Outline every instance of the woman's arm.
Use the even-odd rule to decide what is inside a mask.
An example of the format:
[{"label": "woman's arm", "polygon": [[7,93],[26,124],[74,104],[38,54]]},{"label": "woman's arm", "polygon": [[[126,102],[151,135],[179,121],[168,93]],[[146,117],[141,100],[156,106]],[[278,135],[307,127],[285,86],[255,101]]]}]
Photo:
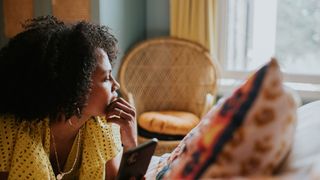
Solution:
[{"label": "woman's arm", "polygon": [[[116,99],[118,100],[113,101],[110,105],[107,110],[107,114],[108,122],[112,122],[117,124],[121,127],[120,128],[121,139],[123,147],[123,152],[122,152],[120,152],[117,156],[110,160],[106,163],[106,179],[115,179],[117,175],[119,168],[122,156],[123,153],[124,152],[129,149],[137,146],[137,130],[136,115],[135,108],[123,99],[121,98]],[[116,117],[113,116],[118,116]]]},{"label": "woman's arm", "polygon": [[119,154],[112,159],[110,160],[106,163],[106,168],[105,166],[106,170],[106,180],[114,180],[116,178],[119,168],[121,160],[122,154],[122,152],[120,152]]},{"label": "woman's arm", "polygon": [[124,148],[124,151],[128,150],[128,149],[136,147],[138,143],[137,142],[137,128],[136,115],[135,108],[127,102],[122,98],[118,98],[117,100],[113,101],[110,105],[107,110],[107,114],[108,122],[112,122],[118,124],[120,127],[121,138],[122,144]]}]

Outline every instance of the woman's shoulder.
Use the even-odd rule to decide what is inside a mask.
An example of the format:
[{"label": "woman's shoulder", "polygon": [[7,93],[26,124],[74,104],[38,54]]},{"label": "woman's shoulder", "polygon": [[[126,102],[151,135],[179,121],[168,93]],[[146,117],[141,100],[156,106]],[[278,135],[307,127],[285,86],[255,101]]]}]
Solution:
[{"label": "woman's shoulder", "polygon": [[27,137],[27,136],[32,139],[38,138],[38,137],[46,135],[44,131],[48,129],[48,119],[44,119],[40,121],[36,121],[17,120],[14,115],[0,115],[0,140],[1,144],[14,144],[17,138],[21,136]]},{"label": "woman's shoulder", "polygon": [[[119,125],[112,123],[107,122],[107,119],[101,116],[96,116],[89,120],[86,124],[85,132],[86,130],[85,136],[94,136],[95,141],[97,141],[104,146],[112,144],[114,146],[120,147],[121,145],[121,140],[120,129]],[[87,139],[91,139],[94,137],[91,137]]]},{"label": "woman's shoulder", "polygon": [[19,125],[19,124],[16,120],[14,116],[10,115],[0,115],[0,139],[3,136],[8,136],[8,135],[16,133],[18,129]]},{"label": "woman's shoulder", "polygon": [[112,123],[108,123],[104,117],[97,116],[99,117],[94,117],[86,122],[84,135],[83,142],[83,154],[90,154],[90,156],[86,156],[91,158],[86,160],[89,162],[93,162],[100,158],[104,159],[105,162],[116,156],[122,149],[120,134],[120,127],[117,125]]},{"label": "woman's shoulder", "polygon": [[[49,151],[50,145],[50,139],[48,125],[48,118],[40,121],[23,121],[17,120],[12,116],[0,116],[0,145],[4,148],[0,148],[0,172],[7,172],[11,171],[16,173],[9,174],[12,179],[17,179],[19,175],[23,176],[18,179],[26,179],[29,174],[23,172],[28,172],[35,176],[39,175],[43,176],[43,174],[48,175],[47,169],[42,169],[39,167],[47,163],[46,158]],[[35,169],[38,170],[35,172],[31,172]]]},{"label": "woman's shoulder", "polygon": [[18,131],[22,131],[26,130],[29,133],[37,133],[37,131],[43,131],[41,130],[45,127],[43,126],[48,126],[48,119],[46,118],[42,120],[26,121],[28,120],[17,120],[14,115],[0,115],[0,135],[5,135],[14,134],[18,132]]},{"label": "woman's shoulder", "polygon": [[18,131],[18,124],[15,120],[14,116],[7,116],[1,115],[0,118],[0,145],[4,148],[0,148],[0,154],[2,155],[0,158],[0,171],[7,171],[9,170],[13,149],[16,139],[16,135]]},{"label": "woman's shoulder", "polygon": [[116,132],[120,130],[118,125],[113,123],[109,123],[105,117],[103,116],[96,116],[92,117],[89,121],[87,121],[86,125],[90,127],[88,128],[102,129],[110,131],[114,131]]},{"label": "woman's shoulder", "polygon": [[43,138],[46,138],[46,142],[45,147],[47,147],[48,131],[48,119],[46,119],[39,121],[34,121],[18,120],[12,115],[0,115],[0,144],[3,146],[12,146],[11,151],[13,147],[14,147],[17,140],[20,139],[20,143],[24,143],[25,142],[25,138],[32,140],[33,140],[38,143],[42,143]]}]

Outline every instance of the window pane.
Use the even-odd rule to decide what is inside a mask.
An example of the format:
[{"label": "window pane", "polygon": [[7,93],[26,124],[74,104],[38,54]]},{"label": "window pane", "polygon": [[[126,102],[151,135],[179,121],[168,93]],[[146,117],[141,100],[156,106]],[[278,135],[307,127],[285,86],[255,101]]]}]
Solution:
[{"label": "window pane", "polygon": [[229,70],[243,70],[247,69],[247,63],[249,60],[247,56],[247,52],[249,51],[251,46],[252,32],[250,27],[252,26],[252,20],[251,16],[252,8],[250,5],[250,1],[246,0],[230,0],[228,4],[228,39],[228,48],[226,68]]},{"label": "window pane", "polygon": [[282,66],[286,72],[304,74],[320,74],[320,0],[278,0],[278,5],[276,43],[276,55],[281,61]]},{"label": "window pane", "polygon": [[227,61],[224,67],[228,70],[247,71],[254,70],[269,60],[271,56],[276,56],[280,62],[282,70],[288,73],[314,75],[320,75],[320,0],[270,0],[266,1],[260,0],[228,0],[228,24]]}]

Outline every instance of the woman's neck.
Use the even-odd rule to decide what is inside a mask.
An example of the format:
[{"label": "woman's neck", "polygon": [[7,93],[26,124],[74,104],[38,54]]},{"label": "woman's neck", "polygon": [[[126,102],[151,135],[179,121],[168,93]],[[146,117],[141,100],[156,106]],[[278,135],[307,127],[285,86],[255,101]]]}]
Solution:
[{"label": "woman's neck", "polygon": [[80,118],[73,116],[70,119],[66,120],[65,120],[64,116],[62,116],[55,121],[51,123],[50,124],[51,133],[53,133],[57,140],[70,141],[70,140],[73,141],[77,134],[79,130],[85,123],[85,122],[91,117],[83,116]]},{"label": "woman's neck", "polygon": [[68,157],[72,148],[72,146],[77,135],[80,129],[85,123],[89,118],[89,117],[82,116],[80,119],[75,116],[74,116],[67,120],[62,116],[55,121],[50,123],[51,142],[50,149],[50,161],[52,165],[53,170],[56,175],[61,173],[63,170]]}]

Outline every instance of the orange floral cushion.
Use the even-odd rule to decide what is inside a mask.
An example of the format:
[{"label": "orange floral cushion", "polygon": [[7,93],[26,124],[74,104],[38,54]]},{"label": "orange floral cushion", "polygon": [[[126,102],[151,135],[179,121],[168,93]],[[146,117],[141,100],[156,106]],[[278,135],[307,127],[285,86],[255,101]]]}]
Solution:
[{"label": "orange floral cushion", "polygon": [[295,129],[296,115],[296,106],[290,93],[287,93],[282,84],[282,76],[277,62],[273,59],[253,75],[239,88],[219,106],[212,109],[200,122],[184,139],[171,155],[167,164],[158,174],[157,178],[174,179],[194,179],[205,178],[260,175],[271,175],[287,154],[291,146]]}]

